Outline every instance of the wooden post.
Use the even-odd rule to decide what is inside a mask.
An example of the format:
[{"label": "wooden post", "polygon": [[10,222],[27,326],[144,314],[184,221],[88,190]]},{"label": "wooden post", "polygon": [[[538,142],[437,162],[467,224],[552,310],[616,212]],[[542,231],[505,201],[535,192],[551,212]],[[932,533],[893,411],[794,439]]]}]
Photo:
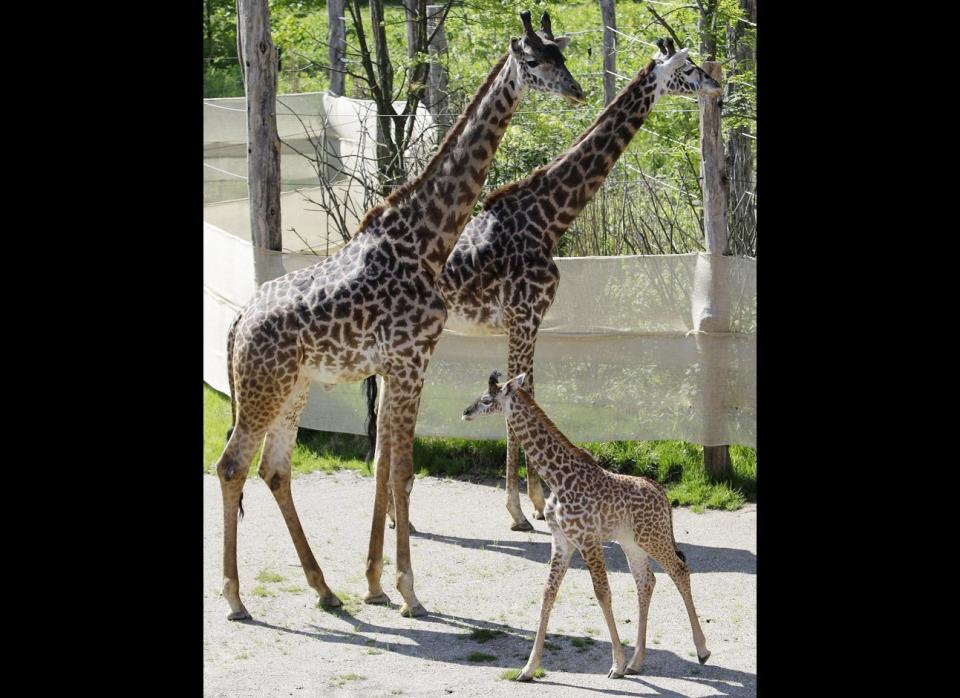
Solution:
[{"label": "wooden post", "polygon": [[603,63],[604,105],[609,104],[618,92],[615,80],[616,62],[616,34],[611,30],[616,29],[615,7],[614,0],[599,0],[603,27],[603,47],[602,52]]},{"label": "wooden post", "polygon": [[[268,4],[266,0],[238,0],[238,40],[239,56],[244,76],[247,111],[248,180],[251,234],[254,248],[279,251],[282,245],[280,209],[280,146],[276,124],[277,52],[271,38]],[[268,280],[257,272],[257,283]]]},{"label": "wooden post", "polygon": [[[447,47],[444,28],[441,24],[428,47],[428,51],[432,58],[429,70],[425,99],[426,106],[436,120],[438,128],[438,143],[443,139],[452,122],[449,112],[448,87],[448,76],[446,68],[437,57],[442,53],[446,53]],[[444,5],[427,5],[426,9],[427,21],[427,33],[428,39],[433,33],[441,19]]]},{"label": "wooden post", "polygon": [[405,10],[407,43],[407,52],[408,58],[415,58],[417,51],[417,25],[419,4],[419,0],[403,0]]},{"label": "wooden post", "polygon": [[[720,112],[720,98],[699,95],[701,154],[701,171],[706,258],[698,259],[697,280],[698,289],[703,305],[695,310],[693,319],[696,331],[711,333],[728,333],[730,320],[728,304],[716,291],[718,273],[711,257],[729,255],[729,234],[727,220],[728,185],[725,170],[725,160],[721,135]],[[714,405],[714,377],[717,372],[716,342],[708,336],[698,335],[698,341],[704,361],[705,404]],[[704,446],[704,463],[708,476],[714,479],[729,477],[732,473],[728,445]],[[719,62],[705,61],[702,65],[704,71],[718,83],[722,83],[722,70]],[[709,433],[711,429],[709,423],[704,430]],[[705,420],[712,416],[707,412]]]},{"label": "wooden post", "polygon": [[345,96],[345,74],[342,70],[346,67],[345,56],[345,35],[344,0],[328,0],[327,4],[328,14],[328,55],[330,86],[329,90],[331,94],[338,96]]}]

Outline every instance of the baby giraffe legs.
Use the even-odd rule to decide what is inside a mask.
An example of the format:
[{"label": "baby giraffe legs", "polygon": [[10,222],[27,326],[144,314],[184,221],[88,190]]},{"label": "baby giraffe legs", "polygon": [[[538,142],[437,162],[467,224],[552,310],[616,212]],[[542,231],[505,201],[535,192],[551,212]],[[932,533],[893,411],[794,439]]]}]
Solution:
[{"label": "baby giraffe legs", "polygon": [[611,606],[611,596],[604,561],[602,542],[596,539],[587,544],[580,547],[581,554],[590,571],[595,594],[604,616],[608,628],[612,649],[612,665],[607,678],[623,678],[625,671],[625,660],[623,648],[618,633]]},{"label": "baby giraffe legs", "polygon": [[549,575],[544,590],[541,608],[540,621],[533,648],[526,664],[516,678],[517,681],[526,682],[532,681],[535,672],[540,665],[549,617],[558,591],[563,578],[568,568],[573,553],[574,547],[559,530],[551,519],[548,510],[547,517],[553,536]]}]

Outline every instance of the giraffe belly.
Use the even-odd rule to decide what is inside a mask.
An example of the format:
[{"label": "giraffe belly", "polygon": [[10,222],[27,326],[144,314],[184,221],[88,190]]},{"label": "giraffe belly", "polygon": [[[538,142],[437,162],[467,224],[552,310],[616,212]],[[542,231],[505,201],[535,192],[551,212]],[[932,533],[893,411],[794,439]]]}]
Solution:
[{"label": "giraffe belly", "polygon": [[448,307],[448,314],[444,329],[455,334],[470,336],[492,336],[506,334],[502,322],[502,314],[499,307],[493,309],[488,313],[482,314],[478,311],[466,310],[454,307]]},{"label": "giraffe belly", "polygon": [[379,365],[379,352],[375,351],[363,351],[355,352],[349,355],[346,360],[332,360],[308,361],[300,368],[310,379],[313,383],[322,385],[325,390],[330,390],[334,384],[358,382],[377,372]]}]

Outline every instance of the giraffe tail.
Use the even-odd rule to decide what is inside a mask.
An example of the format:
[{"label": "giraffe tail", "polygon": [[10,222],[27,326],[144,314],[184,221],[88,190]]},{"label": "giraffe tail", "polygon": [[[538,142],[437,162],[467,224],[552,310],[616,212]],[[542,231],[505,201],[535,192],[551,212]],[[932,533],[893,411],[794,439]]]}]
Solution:
[{"label": "giraffe tail", "polygon": [[[227,340],[227,367],[231,406],[231,427],[228,429],[226,437],[228,442],[232,435],[236,422],[236,406],[234,384],[233,358],[236,330],[239,323],[242,317],[242,311],[237,313],[228,331]],[[242,505],[241,507],[241,518],[242,516]]]},{"label": "giraffe tail", "polygon": [[372,462],[375,454],[377,433],[377,402],[378,394],[377,375],[372,375],[365,379],[363,386],[367,401],[368,413],[366,424],[366,429],[368,440],[368,451],[365,457],[366,462]]}]

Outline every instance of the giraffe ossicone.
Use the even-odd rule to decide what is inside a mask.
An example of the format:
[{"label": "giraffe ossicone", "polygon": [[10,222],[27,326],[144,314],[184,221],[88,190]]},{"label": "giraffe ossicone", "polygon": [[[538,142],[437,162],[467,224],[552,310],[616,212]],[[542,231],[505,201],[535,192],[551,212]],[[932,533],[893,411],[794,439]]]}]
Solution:
[{"label": "giraffe ossicone", "polygon": [[[590,572],[593,588],[607,625],[612,646],[612,664],[607,677],[622,678],[626,673],[637,674],[644,658],[647,618],[655,580],[648,558],[654,558],[676,585],[685,604],[699,661],[704,664],[710,655],[696,612],[690,586],[690,570],[674,538],[671,505],[662,486],[651,479],[608,472],[596,463],[592,455],[570,442],[543,411],[524,386],[528,376],[522,373],[500,386],[492,373],[486,391],[463,411],[462,419],[469,420],[480,416],[502,414],[524,448],[529,468],[546,481],[551,491],[545,506],[545,516],[552,538],[550,568],[542,599],[539,626],[528,661],[516,679],[520,681],[531,681],[540,664],[550,613],[574,551],[579,550]],[[618,542],[626,557],[637,588],[639,610],[636,650],[627,665],[614,618],[604,559],[603,542]]]}]

